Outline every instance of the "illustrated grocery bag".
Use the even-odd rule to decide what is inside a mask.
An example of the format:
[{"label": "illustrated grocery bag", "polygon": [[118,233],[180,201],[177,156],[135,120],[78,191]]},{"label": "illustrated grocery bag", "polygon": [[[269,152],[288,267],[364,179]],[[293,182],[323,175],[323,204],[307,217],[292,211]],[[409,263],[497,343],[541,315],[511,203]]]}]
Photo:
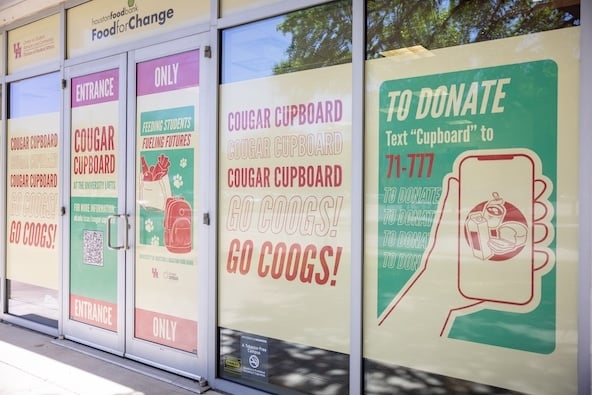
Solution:
[{"label": "illustrated grocery bag", "polygon": [[170,182],[168,174],[168,170],[170,166],[170,161],[166,155],[160,154],[156,164],[149,167],[144,156],[141,157],[142,173],[139,184],[139,202],[146,210],[157,210],[164,211],[167,199],[172,196]]}]

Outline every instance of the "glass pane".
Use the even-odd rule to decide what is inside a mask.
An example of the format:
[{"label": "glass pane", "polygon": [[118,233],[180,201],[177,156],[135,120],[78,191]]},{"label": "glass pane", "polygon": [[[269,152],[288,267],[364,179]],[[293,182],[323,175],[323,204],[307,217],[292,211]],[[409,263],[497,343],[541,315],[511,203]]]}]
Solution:
[{"label": "glass pane", "polygon": [[440,48],[499,39],[580,25],[580,9],[578,0],[561,2],[547,0],[533,1],[512,0],[508,1],[435,1],[427,2],[420,0],[367,0],[367,59],[419,51],[423,48],[431,50]]},{"label": "glass pane", "polygon": [[366,78],[365,249],[364,278],[364,393],[577,393],[577,201],[578,132],[579,48],[579,2],[474,1],[450,2],[368,1]]},{"label": "glass pane", "polygon": [[59,169],[60,119],[61,87],[59,73],[54,73],[11,83],[8,88],[9,98],[7,132],[7,178],[6,187],[7,219],[6,262],[8,305],[8,312],[46,325],[57,327],[59,315],[58,290],[58,259],[59,233],[58,226],[60,181],[57,174]]},{"label": "glass pane", "polygon": [[199,212],[197,204],[197,185],[198,163],[197,148],[199,136],[197,117],[199,110],[199,51],[190,51],[137,64],[137,134],[138,138],[136,160],[137,172],[136,233],[134,331],[136,337],[192,353],[197,353],[198,311],[198,253],[196,220]]},{"label": "glass pane", "polygon": [[60,82],[58,73],[52,73],[12,83],[9,86],[9,96],[8,100],[9,118],[18,118],[30,116],[37,114],[43,114],[59,112],[61,100]]},{"label": "glass pane", "polygon": [[8,310],[9,313],[43,325],[57,328],[59,317],[58,290],[47,288],[19,281],[7,280],[7,288]]},{"label": "glass pane", "polygon": [[69,309],[70,319],[115,332],[119,330],[122,324],[119,320],[118,287],[118,251],[108,248],[109,242],[118,245],[118,226],[109,222],[107,218],[120,212],[118,192],[121,187],[118,181],[118,171],[123,171],[122,157],[118,155],[120,126],[119,112],[120,100],[120,90],[119,69],[114,69],[78,76],[71,80],[71,132],[72,140],[69,157],[72,171],[70,183],[70,282]]},{"label": "glass pane", "polygon": [[[219,355],[219,373],[222,377],[274,393],[349,393],[349,325],[351,210],[350,192],[351,184],[351,8],[348,2],[338,2],[243,26],[224,32],[222,67],[225,83],[220,86],[220,136],[219,233],[218,266],[219,280],[218,320],[220,344]],[[328,27],[337,34],[326,34]]]},{"label": "glass pane", "polygon": [[351,7],[348,2],[341,1],[327,5],[315,7],[222,31],[222,83],[227,83],[328,66],[351,62]]}]

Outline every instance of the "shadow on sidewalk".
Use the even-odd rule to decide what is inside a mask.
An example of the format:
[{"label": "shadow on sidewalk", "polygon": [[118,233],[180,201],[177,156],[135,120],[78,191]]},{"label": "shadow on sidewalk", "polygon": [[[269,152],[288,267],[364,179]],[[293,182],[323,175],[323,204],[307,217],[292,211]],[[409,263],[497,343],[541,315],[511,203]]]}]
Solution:
[{"label": "shadow on sidewalk", "polygon": [[[62,340],[4,322],[0,322],[0,376],[2,380],[0,387],[0,395],[17,393],[62,395],[81,394],[120,395],[191,395],[206,391],[197,381],[179,376],[133,361],[122,358],[66,340]],[[208,394],[217,394],[212,391]]]}]

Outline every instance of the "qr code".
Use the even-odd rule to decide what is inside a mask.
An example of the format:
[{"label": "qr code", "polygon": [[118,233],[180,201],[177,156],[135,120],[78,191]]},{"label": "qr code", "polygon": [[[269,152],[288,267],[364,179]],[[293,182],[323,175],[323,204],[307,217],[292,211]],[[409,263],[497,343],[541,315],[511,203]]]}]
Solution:
[{"label": "qr code", "polygon": [[83,260],[84,264],[94,265],[99,266],[103,266],[103,262],[104,258],[103,253],[103,232],[94,230],[83,230]]}]

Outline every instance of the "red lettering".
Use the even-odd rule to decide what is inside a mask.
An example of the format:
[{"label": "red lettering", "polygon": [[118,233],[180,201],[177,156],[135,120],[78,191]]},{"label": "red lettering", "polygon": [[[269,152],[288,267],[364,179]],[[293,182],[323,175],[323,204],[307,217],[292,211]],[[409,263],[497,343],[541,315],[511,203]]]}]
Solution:
[{"label": "red lettering", "polygon": [[231,242],[228,253],[226,269],[228,273],[236,273],[238,268],[239,273],[244,275],[249,272],[251,264],[253,252],[253,240],[246,240],[241,247],[241,241],[237,239],[233,239]]},{"label": "red lettering", "polygon": [[[297,280],[305,284],[315,283],[319,285],[324,285],[328,283],[332,275],[337,276],[339,260],[341,255],[341,246],[337,250],[337,254],[332,246],[323,246],[318,254],[318,248],[314,244],[309,244],[304,247],[298,243],[294,243],[288,246],[285,242],[280,242],[274,245],[271,241],[266,241],[262,244],[259,257],[257,274],[263,278],[270,277],[275,280],[284,279],[288,281],[293,281]],[[330,283],[333,287],[337,282],[333,278]],[[330,271],[333,266],[333,272]]]},{"label": "red lettering", "polygon": [[55,248],[55,240],[57,232],[57,225],[53,224],[30,222],[25,222],[23,229],[23,244],[25,245],[44,248]]},{"label": "red lettering", "polygon": [[74,133],[74,152],[88,152],[107,151],[114,150],[115,140],[115,128],[111,125],[106,126],[99,126],[87,128],[76,129]]},{"label": "red lettering", "polygon": [[327,256],[333,257],[333,247],[325,246],[321,249],[319,262],[321,267],[321,272],[317,272],[315,275],[315,282],[321,285],[326,284],[329,278],[329,266],[327,260]]},{"label": "red lettering", "polygon": [[316,259],[317,252],[316,250],[316,246],[310,244],[305,248],[303,262],[301,269],[300,276],[300,281],[304,283],[311,283],[314,273],[314,264],[308,263],[309,259],[313,260]]}]

